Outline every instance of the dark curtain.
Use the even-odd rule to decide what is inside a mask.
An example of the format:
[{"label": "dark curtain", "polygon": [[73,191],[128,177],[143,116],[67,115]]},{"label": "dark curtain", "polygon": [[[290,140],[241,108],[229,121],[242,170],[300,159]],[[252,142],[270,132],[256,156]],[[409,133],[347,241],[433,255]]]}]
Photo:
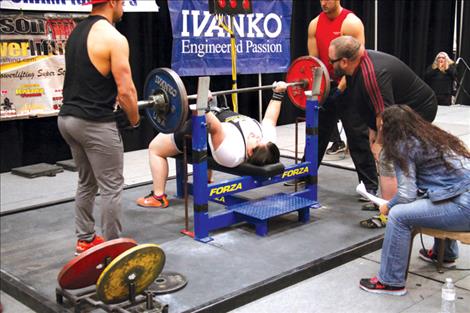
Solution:
[{"label": "dark curtain", "polygon": [[436,54],[441,51],[445,51],[452,57],[455,8],[455,2],[447,0],[419,1],[398,1],[378,0],[378,50],[394,55],[399,58],[411,67],[418,75],[422,75],[426,67],[432,63]]},{"label": "dark curtain", "polygon": [[[378,0],[378,46],[379,50],[395,55],[401,59],[420,75],[431,62],[438,51],[445,51],[452,55],[453,28],[455,0],[403,1]],[[130,60],[135,83],[140,99],[147,74],[155,67],[171,67],[172,32],[167,0],[155,0],[160,7],[159,13],[126,13],[122,22],[117,25],[118,30],[127,37],[130,47]],[[12,167],[44,162],[53,163],[58,160],[70,158],[70,152],[58,132],[55,118],[4,122],[0,122],[0,137],[1,150],[0,171],[9,171]],[[307,28],[310,21],[320,13],[320,0],[293,0],[293,6],[291,32],[291,60],[307,54]],[[366,42],[367,48],[374,49],[374,0],[342,0],[342,6],[351,10],[362,20],[365,26]],[[122,132],[126,151],[146,148],[151,139],[155,136],[156,132],[145,119],[138,130]],[[258,93],[248,93],[238,95],[239,112],[257,118],[258,114]],[[465,2],[462,35],[461,56],[470,64],[470,40],[464,40],[470,37],[470,4]],[[287,99],[282,108],[279,124],[293,123],[297,116],[303,116],[304,112],[291,105]],[[231,89],[231,76],[211,77],[211,90]],[[258,75],[238,75],[237,79],[239,88],[258,85]],[[197,88],[197,77],[181,77],[189,94],[195,93]],[[286,73],[262,74],[262,84],[267,85],[276,80],[283,80]],[[270,92],[266,90],[263,94],[263,111],[270,99]],[[468,77],[465,83],[470,83]]]},{"label": "dark curtain", "polygon": [[[465,63],[461,61],[458,65],[458,79],[461,84],[459,87],[457,95],[456,103],[461,104],[470,105],[470,72],[465,64],[470,65],[470,2],[468,1],[462,1],[463,6],[462,11],[463,9],[463,18],[462,29],[460,29],[460,22],[459,25],[459,33],[461,32],[460,53],[459,57],[463,59]],[[460,20],[460,13],[459,15],[459,22]]]},{"label": "dark curtain", "polygon": [[463,1],[464,6],[463,7],[463,23],[461,31],[462,33],[461,52],[460,57],[464,58],[468,65],[469,63],[470,65],[470,3],[467,1]]},{"label": "dark curtain", "polygon": [[362,21],[364,25],[365,30],[366,44],[366,48],[370,49],[374,49],[374,42],[375,32],[374,27],[375,15],[374,8],[375,0],[342,0],[342,6],[354,12]]}]

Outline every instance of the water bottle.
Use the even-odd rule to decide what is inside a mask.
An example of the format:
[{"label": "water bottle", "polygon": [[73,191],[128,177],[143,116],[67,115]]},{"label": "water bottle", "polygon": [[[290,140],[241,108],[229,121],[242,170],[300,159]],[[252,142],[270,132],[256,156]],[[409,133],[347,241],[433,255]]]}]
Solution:
[{"label": "water bottle", "polygon": [[441,310],[441,313],[455,313],[455,308],[456,292],[455,287],[453,283],[451,278],[446,278],[446,280],[442,288]]}]

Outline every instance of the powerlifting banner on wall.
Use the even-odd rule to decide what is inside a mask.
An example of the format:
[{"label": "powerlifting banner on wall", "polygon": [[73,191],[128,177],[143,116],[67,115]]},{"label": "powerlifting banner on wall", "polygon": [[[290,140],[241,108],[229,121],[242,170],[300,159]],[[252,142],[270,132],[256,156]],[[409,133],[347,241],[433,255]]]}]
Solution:
[{"label": "powerlifting banner on wall", "polygon": [[66,40],[78,21],[87,16],[80,14],[72,15],[44,14],[11,14],[1,13],[0,18],[0,65],[1,93],[0,112],[2,118],[27,116],[32,115],[51,114],[57,112],[62,102],[62,89],[65,70],[65,63],[64,56]]},{"label": "powerlifting banner on wall", "polygon": [[[173,0],[168,2],[171,17],[173,36],[172,67],[180,76],[221,75],[231,74],[231,55],[230,34],[220,27],[217,16],[209,14],[209,0]],[[252,0],[253,13],[235,15],[233,28],[235,29],[237,60],[237,72],[241,74],[268,73],[285,72],[290,63],[290,32],[292,5],[292,0]]]},{"label": "powerlifting banner on wall", "polygon": [[[54,11],[77,12],[90,12],[92,6],[90,5],[83,6],[82,4],[90,0],[0,0],[0,5],[2,9],[37,11],[45,11],[49,12]],[[127,12],[158,12],[159,8],[155,0],[125,0],[124,11]]]}]

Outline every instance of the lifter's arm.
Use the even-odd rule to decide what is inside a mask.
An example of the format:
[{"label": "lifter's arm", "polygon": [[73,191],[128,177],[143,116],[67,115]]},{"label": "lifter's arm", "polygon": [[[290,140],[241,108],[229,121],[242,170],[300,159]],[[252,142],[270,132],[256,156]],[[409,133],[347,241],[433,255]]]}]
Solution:
[{"label": "lifter's arm", "polygon": [[208,127],[207,126],[208,131],[211,136],[211,139],[214,150],[217,150],[218,148],[222,143],[225,138],[225,134],[221,123],[217,117],[211,112],[207,112],[209,113],[206,113],[206,120]]},{"label": "lifter's arm", "polygon": [[[271,99],[266,110],[262,123],[265,124],[272,126],[276,126],[277,122],[280,112],[282,101],[280,100]],[[273,91],[277,93],[285,93],[287,86],[285,82],[281,81],[276,83],[274,88]]]}]

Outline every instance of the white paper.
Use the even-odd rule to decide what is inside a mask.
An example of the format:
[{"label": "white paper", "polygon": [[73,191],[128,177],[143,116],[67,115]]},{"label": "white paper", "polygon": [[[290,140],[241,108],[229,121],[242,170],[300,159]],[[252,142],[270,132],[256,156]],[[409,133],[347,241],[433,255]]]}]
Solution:
[{"label": "white paper", "polygon": [[368,199],[374,203],[380,206],[380,205],[388,203],[388,201],[371,194],[367,192],[366,188],[362,181],[361,181],[356,188],[356,192]]}]

